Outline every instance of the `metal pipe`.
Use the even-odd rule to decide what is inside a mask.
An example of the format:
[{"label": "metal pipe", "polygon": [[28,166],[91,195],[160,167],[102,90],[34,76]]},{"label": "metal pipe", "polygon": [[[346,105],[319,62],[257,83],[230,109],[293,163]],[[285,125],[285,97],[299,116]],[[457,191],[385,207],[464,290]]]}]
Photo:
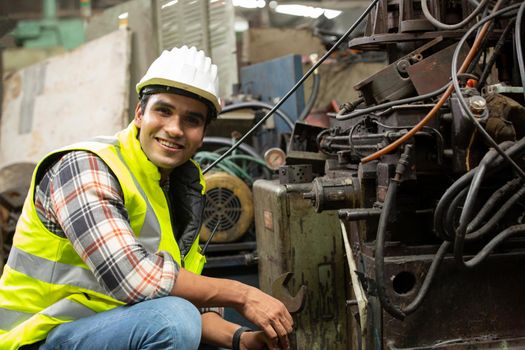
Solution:
[{"label": "metal pipe", "polygon": [[43,18],[46,20],[56,20],[57,16],[57,9],[56,0],[44,0],[43,3]]},{"label": "metal pipe", "polygon": [[338,215],[340,219],[344,219],[350,221],[366,220],[372,218],[378,218],[381,214],[381,209],[375,208],[361,208],[359,209],[343,209],[338,211]]}]

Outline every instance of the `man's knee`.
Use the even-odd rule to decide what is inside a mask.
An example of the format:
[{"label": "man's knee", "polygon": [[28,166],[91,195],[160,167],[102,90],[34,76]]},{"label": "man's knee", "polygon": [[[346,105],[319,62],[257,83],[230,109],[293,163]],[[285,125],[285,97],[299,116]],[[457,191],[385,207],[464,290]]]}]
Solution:
[{"label": "man's knee", "polygon": [[149,311],[155,311],[149,315],[155,319],[150,321],[160,326],[162,333],[168,332],[176,344],[186,344],[181,348],[188,349],[197,349],[200,342],[202,325],[201,320],[201,316],[197,308],[191,303],[184,299],[176,297],[164,297],[154,301],[155,306]]}]

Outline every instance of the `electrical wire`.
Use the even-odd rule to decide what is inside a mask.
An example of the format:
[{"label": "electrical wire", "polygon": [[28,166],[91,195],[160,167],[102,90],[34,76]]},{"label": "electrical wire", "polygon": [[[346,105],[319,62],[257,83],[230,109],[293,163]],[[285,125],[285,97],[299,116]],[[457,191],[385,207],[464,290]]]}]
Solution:
[{"label": "electrical wire", "polygon": [[[274,107],[272,105],[259,101],[251,101],[245,102],[237,103],[230,105],[224,107],[220,113],[221,115],[226,113],[242,109],[266,109],[270,110]],[[274,111],[285,123],[291,131],[293,131],[294,125],[291,118],[282,111],[278,109]]]},{"label": "electrical wire", "polygon": [[358,109],[350,113],[341,115],[336,115],[336,120],[346,120],[355,118],[361,116],[365,114],[370,114],[376,111],[403,104],[408,104],[421,101],[435,97],[443,93],[450,85],[448,82],[446,85],[432,92],[422,95],[407,98],[399,100],[391,101],[378,105],[362,109]]},{"label": "electrical wire", "polygon": [[[522,20],[524,15],[525,9],[525,2],[522,2],[517,15],[515,29],[515,44],[517,57],[522,86],[525,89],[525,68],[524,60],[523,55],[524,54],[522,46],[521,34]],[[524,89],[523,95],[524,93],[524,102],[525,100],[525,91]]]},{"label": "electrical wire", "polygon": [[352,153],[360,157],[363,155],[355,150],[354,144],[352,139],[354,131],[355,131],[360,128],[361,122],[362,124],[365,120],[366,119],[362,119],[362,120],[352,126],[349,133],[348,138],[348,142],[351,148],[350,148]]},{"label": "electrical wire", "polygon": [[[407,141],[412,137],[424,126],[431,120],[432,120],[452,93],[454,88],[453,85],[449,85],[444,93],[436,104],[419,123],[414,126],[407,134],[380,150],[362,159],[361,162],[364,163],[374,160],[396,149]],[[464,73],[470,64],[487,32],[490,24],[486,23],[485,24],[480,31],[459,70],[458,73]],[[495,11],[501,4],[502,0],[498,0],[494,8]]]},{"label": "electrical wire", "polygon": [[[436,135],[436,142],[438,150],[437,151],[437,160],[438,164],[443,164],[444,142],[445,142],[442,133],[435,128],[427,126],[425,126],[421,129],[426,130],[427,130]],[[371,123],[372,122],[384,128],[391,129],[409,129],[412,127],[410,126],[393,126],[385,124],[382,123],[375,119],[371,119]]]},{"label": "electrical wire", "polygon": [[465,19],[458,23],[454,24],[446,24],[439,21],[433,17],[428,8],[427,0],[421,0],[421,6],[422,10],[425,17],[431,24],[440,29],[447,30],[453,30],[458,29],[463,27],[467,24],[474,19],[474,18],[489,2],[489,0],[482,0],[472,13],[469,14]]},{"label": "electrical wire", "polygon": [[[461,88],[460,88],[456,69],[460,50],[470,35],[482,24],[484,29],[489,24],[491,20],[501,15],[516,9],[521,4],[516,4],[494,12],[470,28],[467,32],[461,39],[457,45],[452,57],[451,72],[452,82],[453,86],[456,91],[456,95],[464,112],[468,118],[475,126],[487,142],[503,157],[507,160],[522,178],[525,179],[525,172],[500,148],[496,142],[481,125],[470,109],[466,101],[461,92]],[[496,9],[498,4],[502,1],[499,1],[495,8]],[[462,66],[463,67],[465,65],[466,59]]]},{"label": "electrical wire", "polygon": [[355,22],[350,27],[340,39],[307,71],[303,76],[283,97],[271,110],[244,135],[227,151],[205,169],[203,171],[204,174],[211,170],[211,169],[225,158],[239,146],[250,135],[272,115],[303,83],[335,50],[341,45],[366,17],[379,1],[380,0],[372,0],[370,4]]},{"label": "electrical wire", "polygon": [[[489,40],[484,40],[481,44],[479,49],[474,57],[471,61],[470,65],[466,68],[466,73],[472,73],[477,69],[480,62],[482,56],[486,59],[486,54],[487,48],[489,45]],[[494,24],[495,23],[491,21],[489,25],[489,27],[487,31],[489,33],[493,32]],[[480,79],[478,75],[475,79],[476,80]],[[476,34],[477,36],[479,31],[479,29]]]},{"label": "electrical wire", "polygon": [[504,30],[498,41],[494,47],[492,54],[489,60],[485,66],[483,71],[479,78],[477,85],[477,88],[481,90],[484,86],[487,78],[491,71],[493,66],[503,47],[507,36],[514,23],[514,19],[512,19],[507,25]]}]

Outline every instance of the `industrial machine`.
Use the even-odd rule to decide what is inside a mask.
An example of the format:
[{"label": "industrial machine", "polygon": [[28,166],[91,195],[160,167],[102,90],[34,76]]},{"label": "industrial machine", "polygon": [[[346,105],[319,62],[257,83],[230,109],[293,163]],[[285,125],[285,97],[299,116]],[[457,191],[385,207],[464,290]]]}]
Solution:
[{"label": "industrial machine", "polygon": [[525,158],[525,73],[523,44],[525,3],[521,1],[413,0],[379,0],[368,16],[363,37],[354,38],[347,44],[350,49],[386,51],[390,62],[384,69],[355,85],[361,98],[343,104],[339,113],[333,113],[329,129],[297,122],[289,143],[285,167],[279,168],[279,180],[258,180],[253,187],[261,288],[281,298],[295,315],[294,347],[300,349],[525,349],[525,307],[521,299],[525,293],[525,278],[522,267],[525,262]]},{"label": "industrial machine", "polygon": [[[43,15],[42,19],[36,20],[22,20],[18,22],[16,27],[12,34],[18,45],[28,48],[47,48],[60,46],[66,49],[72,49],[77,47],[85,42],[84,28],[85,26],[84,18],[57,19],[57,4],[56,0],[43,0],[42,5],[43,11]],[[91,12],[91,0],[80,0],[80,6],[83,17],[88,17]]]}]

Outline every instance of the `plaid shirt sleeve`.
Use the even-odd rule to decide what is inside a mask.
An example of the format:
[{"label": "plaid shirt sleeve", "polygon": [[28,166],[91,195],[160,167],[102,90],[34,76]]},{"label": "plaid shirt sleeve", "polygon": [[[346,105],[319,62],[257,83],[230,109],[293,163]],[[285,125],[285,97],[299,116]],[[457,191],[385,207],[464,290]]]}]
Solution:
[{"label": "plaid shirt sleeve", "polygon": [[[178,276],[179,266],[167,252],[150,253],[137,241],[129,223],[128,214],[124,204],[123,194],[118,180],[105,163],[93,153],[82,151],[74,151],[66,154],[47,171],[35,190],[35,204],[38,216],[48,230],[62,237],[67,237],[72,243],[76,251],[90,268],[98,280],[114,298],[130,304],[169,295]],[[200,308],[200,313],[215,312],[224,317],[224,309],[220,307]]]},{"label": "plaid shirt sleeve", "polygon": [[66,154],[46,173],[36,188],[35,203],[39,217],[48,229],[59,236],[66,237],[71,241],[76,251],[93,272],[97,279],[113,297],[129,304],[169,295],[178,275],[179,266],[167,252],[150,253],[137,241],[129,223],[127,210],[124,206],[123,194],[118,181],[105,163],[93,153],[81,151],[74,151]]}]

